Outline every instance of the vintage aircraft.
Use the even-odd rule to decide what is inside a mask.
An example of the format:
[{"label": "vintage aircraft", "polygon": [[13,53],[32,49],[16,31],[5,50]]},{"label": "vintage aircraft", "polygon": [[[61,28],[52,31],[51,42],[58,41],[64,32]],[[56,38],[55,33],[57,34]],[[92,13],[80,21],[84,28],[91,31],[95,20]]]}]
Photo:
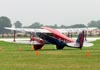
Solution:
[{"label": "vintage aircraft", "polygon": [[83,46],[91,46],[94,44],[85,42],[86,34],[85,36],[85,31],[84,30],[80,32],[77,39],[76,40],[76,41],[68,37],[63,34],[58,30],[51,28],[47,27],[43,27],[40,29],[33,29],[19,28],[11,28],[5,27],[5,29],[13,30],[14,32],[14,40],[15,42],[15,37],[16,31],[29,32],[31,32],[37,35],[39,38],[33,36],[31,37],[31,41],[33,44],[34,49],[36,50],[40,49],[44,46],[45,42],[46,41],[57,46],[55,47],[58,49],[63,49],[65,46],[73,48],[78,48],[82,49]]}]

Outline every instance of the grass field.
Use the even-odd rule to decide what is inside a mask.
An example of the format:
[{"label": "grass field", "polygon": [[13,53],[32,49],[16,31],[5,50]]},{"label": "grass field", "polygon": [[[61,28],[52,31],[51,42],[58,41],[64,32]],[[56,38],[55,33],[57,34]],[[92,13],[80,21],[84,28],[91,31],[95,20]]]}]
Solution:
[{"label": "grass field", "polygon": [[[46,45],[44,46],[44,50],[39,50],[39,52],[38,56],[35,55],[36,51],[32,50],[32,45],[25,45],[9,43],[1,41],[0,42],[0,70],[100,70],[100,40],[98,40],[92,43],[96,44],[92,47],[86,48],[84,47],[82,50],[78,49],[71,48],[65,47],[64,50],[56,50],[54,45]],[[90,56],[86,56],[86,53],[90,54],[88,55]]]}]

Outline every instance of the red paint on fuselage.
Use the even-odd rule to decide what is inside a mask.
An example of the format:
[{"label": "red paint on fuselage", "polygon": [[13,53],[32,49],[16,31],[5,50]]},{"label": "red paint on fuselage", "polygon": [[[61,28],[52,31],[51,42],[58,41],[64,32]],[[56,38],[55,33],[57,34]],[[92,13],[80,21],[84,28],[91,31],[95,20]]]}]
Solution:
[{"label": "red paint on fuselage", "polygon": [[42,27],[42,28],[47,30],[51,32],[52,34],[53,32],[53,36],[58,39],[65,41],[68,43],[70,42],[74,42],[74,40],[68,37],[56,30],[48,27]]},{"label": "red paint on fuselage", "polygon": [[40,44],[44,44],[44,41],[38,38],[34,37],[33,38],[32,36],[31,41],[36,41],[40,43]]},{"label": "red paint on fuselage", "polygon": [[42,48],[44,44],[44,41],[38,38],[34,37],[33,38],[32,36],[31,41],[36,41],[41,44],[33,44],[34,51],[35,50],[37,50]]}]

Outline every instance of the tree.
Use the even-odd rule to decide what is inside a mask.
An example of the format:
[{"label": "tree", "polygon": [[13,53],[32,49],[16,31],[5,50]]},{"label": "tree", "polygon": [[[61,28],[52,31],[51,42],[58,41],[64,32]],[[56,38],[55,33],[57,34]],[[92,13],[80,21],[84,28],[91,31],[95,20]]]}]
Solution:
[{"label": "tree", "polygon": [[54,27],[57,28],[58,28],[57,24],[54,24]]},{"label": "tree", "polygon": [[55,25],[44,25],[47,27],[54,28],[58,28],[57,24],[53,24]]},{"label": "tree", "polygon": [[41,28],[39,27],[44,26],[38,22],[36,22],[32,24],[28,27],[31,28]]},{"label": "tree", "polygon": [[60,27],[61,28],[66,28],[66,26],[62,24]]},{"label": "tree", "polygon": [[3,28],[5,27],[11,27],[12,25],[10,19],[7,17],[4,16],[0,17],[0,33],[5,33],[10,31]]},{"label": "tree", "polygon": [[76,25],[71,25],[70,28],[82,28],[87,27],[83,24],[74,24]]},{"label": "tree", "polygon": [[16,21],[14,24],[15,26],[15,28],[21,28],[22,27],[22,23],[20,21]]},{"label": "tree", "polygon": [[96,21],[93,20],[88,23],[88,27],[96,27],[100,28],[100,20]]},{"label": "tree", "polygon": [[100,20],[98,20],[96,26],[97,27],[100,29]]},{"label": "tree", "polygon": [[88,23],[88,27],[95,27],[97,22],[93,20]]}]

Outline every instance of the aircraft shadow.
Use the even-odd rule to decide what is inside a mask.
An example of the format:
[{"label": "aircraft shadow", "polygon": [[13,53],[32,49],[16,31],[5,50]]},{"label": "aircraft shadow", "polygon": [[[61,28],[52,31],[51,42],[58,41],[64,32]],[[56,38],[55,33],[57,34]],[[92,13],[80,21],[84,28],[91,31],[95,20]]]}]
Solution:
[{"label": "aircraft shadow", "polygon": [[[81,50],[79,49],[42,49],[44,50],[41,49],[37,51],[58,51],[59,50],[60,51],[71,50]],[[37,50],[22,50],[25,51],[35,51]]]}]

